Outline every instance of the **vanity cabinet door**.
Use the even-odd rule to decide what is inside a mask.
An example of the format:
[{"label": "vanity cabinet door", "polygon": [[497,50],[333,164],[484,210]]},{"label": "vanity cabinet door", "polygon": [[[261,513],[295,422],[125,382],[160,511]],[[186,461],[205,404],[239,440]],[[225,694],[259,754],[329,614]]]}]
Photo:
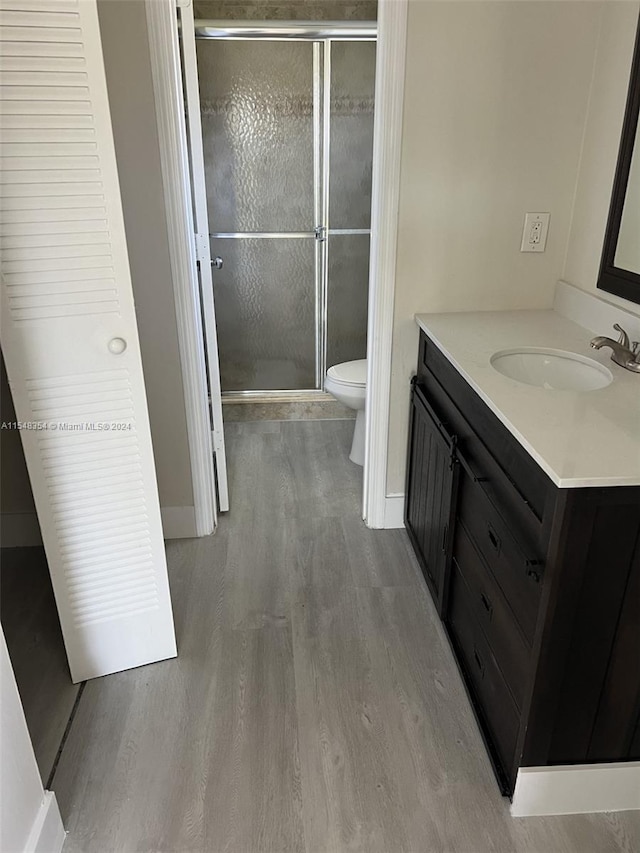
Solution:
[{"label": "vanity cabinet door", "polygon": [[452,531],[457,485],[458,465],[455,458],[455,437],[448,432],[446,425],[439,420],[420,387],[413,381],[411,396],[405,512],[405,524],[425,578],[437,607],[439,615],[443,615],[451,553]]}]

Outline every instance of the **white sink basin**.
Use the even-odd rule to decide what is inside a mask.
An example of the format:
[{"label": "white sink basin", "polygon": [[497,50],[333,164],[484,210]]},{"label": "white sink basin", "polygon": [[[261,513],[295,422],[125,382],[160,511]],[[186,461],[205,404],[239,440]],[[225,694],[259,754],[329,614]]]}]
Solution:
[{"label": "white sink basin", "polygon": [[553,390],[580,391],[591,391],[607,387],[614,379],[609,370],[592,359],[570,352],[552,349],[524,347],[516,349],[504,350],[495,353],[490,357],[490,362],[494,369],[506,376],[526,384]]}]

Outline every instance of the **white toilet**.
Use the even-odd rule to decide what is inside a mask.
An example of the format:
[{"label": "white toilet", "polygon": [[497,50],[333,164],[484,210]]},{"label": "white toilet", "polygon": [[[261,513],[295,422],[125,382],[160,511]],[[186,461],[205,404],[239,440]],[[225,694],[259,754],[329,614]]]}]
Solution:
[{"label": "white toilet", "polygon": [[360,466],[364,466],[365,432],[365,412],[367,360],[362,359],[342,363],[330,367],[325,377],[325,390],[331,394],[341,403],[357,411],[356,421],[349,459]]}]

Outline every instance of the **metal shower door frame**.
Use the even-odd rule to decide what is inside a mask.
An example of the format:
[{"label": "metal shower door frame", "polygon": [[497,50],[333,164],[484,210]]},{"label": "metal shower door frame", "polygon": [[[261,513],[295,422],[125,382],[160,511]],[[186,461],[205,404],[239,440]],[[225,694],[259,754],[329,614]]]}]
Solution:
[{"label": "metal shower door frame", "polygon": [[377,41],[377,22],[323,22],[316,24],[274,21],[229,21],[195,20],[195,39],[223,40],[308,41],[313,42],[312,61],[313,114],[313,152],[314,220],[316,225],[313,231],[288,232],[210,232],[209,239],[315,239],[315,342],[316,356],[315,375],[316,385],[315,389],[253,390],[223,392],[222,396],[227,400],[277,397],[294,398],[303,395],[323,394],[327,367],[328,323],[328,284],[330,237],[334,235],[371,235],[371,229],[331,229],[329,219],[331,75],[331,46],[334,41]]}]

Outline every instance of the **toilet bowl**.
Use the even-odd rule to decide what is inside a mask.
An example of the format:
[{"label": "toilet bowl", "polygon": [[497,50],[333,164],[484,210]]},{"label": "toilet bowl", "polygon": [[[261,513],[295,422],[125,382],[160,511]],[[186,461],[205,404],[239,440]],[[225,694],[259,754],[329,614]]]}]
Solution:
[{"label": "toilet bowl", "polygon": [[362,466],[364,462],[365,434],[365,411],[367,363],[366,358],[342,363],[330,367],[325,377],[325,390],[331,394],[340,402],[357,412],[352,444],[349,458],[356,464]]}]

